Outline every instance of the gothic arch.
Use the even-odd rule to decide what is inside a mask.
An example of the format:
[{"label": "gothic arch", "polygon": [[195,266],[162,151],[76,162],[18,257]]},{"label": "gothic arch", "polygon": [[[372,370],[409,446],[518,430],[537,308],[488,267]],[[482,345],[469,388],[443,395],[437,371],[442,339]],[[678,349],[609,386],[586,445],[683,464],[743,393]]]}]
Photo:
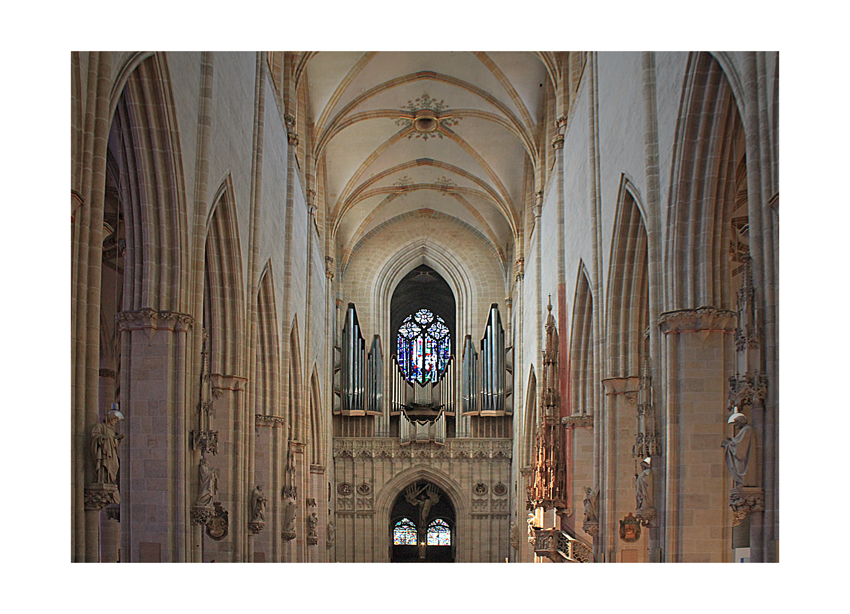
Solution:
[{"label": "gothic arch", "polygon": [[640,372],[640,359],[642,343],[649,321],[648,243],[646,229],[636,190],[627,177],[622,176],[615,219],[608,285],[608,370],[606,377],[622,377],[637,376]]},{"label": "gothic arch", "polygon": [[717,59],[707,52],[689,55],[679,112],[670,189],[670,209],[667,219],[667,311],[708,306],[724,309],[733,309],[734,297],[729,286],[730,272],[728,249],[733,237],[731,223],[736,203],[736,176],[745,152],[744,128],[733,91],[726,74]]},{"label": "gothic arch", "polygon": [[124,310],[152,309],[186,311],[189,268],[187,264],[188,222],[179,138],[177,132],[173,100],[165,57],[161,54],[137,54],[123,68],[114,85],[111,104],[113,109],[109,148],[120,170],[119,188],[126,225],[125,288]]},{"label": "gothic arch", "polygon": [[524,436],[522,443],[523,448],[520,453],[520,457],[522,460],[520,467],[523,468],[532,466],[533,453],[538,419],[537,382],[534,366],[530,364],[528,382],[526,389],[526,398],[524,419],[525,423],[523,432]]},{"label": "gothic arch", "polygon": [[302,398],[302,381],[301,358],[297,314],[291,324],[289,340],[290,347],[289,391],[288,404],[289,402],[288,421],[290,428],[289,440],[304,442],[304,422]]},{"label": "gothic arch", "polygon": [[584,263],[580,261],[577,276],[572,321],[572,332],[570,336],[570,365],[572,384],[571,389],[573,414],[579,413],[583,415],[592,415],[594,411],[594,352],[592,319],[593,309],[593,297],[588,274]]},{"label": "gothic arch", "polygon": [[310,383],[309,417],[310,425],[310,462],[314,465],[324,465],[323,461],[324,455],[323,442],[324,426],[321,399],[321,394],[317,366],[314,362]]},{"label": "gothic arch", "polygon": [[205,272],[210,312],[209,316],[211,347],[211,373],[230,376],[238,374],[242,364],[242,333],[244,326],[244,299],[242,277],[242,260],[235,204],[231,179],[228,174],[215,194],[206,227]]},{"label": "gothic arch", "polygon": [[427,480],[438,486],[449,496],[456,515],[456,530],[453,536],[457,543],[456,552],[456,562],[468,562],[471,549],[470,537],[471,525],[469,518],[469,509],[465,502],[467,497],[458,483],[449,475],[440,470],[428,465],[416,465],[398,473],[376,494],[374,506],[375,510],[376,552],[388,557],[384,562],[388,562],[391,544],[389,526],[393,503],[406,486],[420,480]]},{"label": "gothic arch", "polygon": [[262,415],[277,415],[277,409],[279,402],[279,377],[281,366],[274,284],[272,266],[270,260],[264,268],[260,277],[257,303],[258,307],[257,328],[258,341],[257,348],[256,386],[255,413]]}]

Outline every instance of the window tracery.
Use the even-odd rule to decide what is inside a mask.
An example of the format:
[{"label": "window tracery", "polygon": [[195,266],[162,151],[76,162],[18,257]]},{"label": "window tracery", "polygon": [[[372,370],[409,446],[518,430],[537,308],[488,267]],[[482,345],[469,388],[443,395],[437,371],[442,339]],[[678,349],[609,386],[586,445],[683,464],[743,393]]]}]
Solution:
[{"label": "window tracery", "polygon": [[449,361],[451,349],[450,332],[443,318],[426,309],[420,309],[414,314],[409,315],[402,323],[398,331],[398,340],[397,357],[404,376],[408,381],[422,384],[438,382],[444,373]]},{"label": "window tracery", "polygon": [[451,530],[448,524],[445,520],[438,518],[429,523],[426,535],[426,544],[429,546],[451,546]]},{"label": "window tracery", "polygon": [[417,529],[415,524],[409,518],[403,518],[394,525],[393,532],[393,545],[411,545],[415,546],[418,542],[417,537]]}]

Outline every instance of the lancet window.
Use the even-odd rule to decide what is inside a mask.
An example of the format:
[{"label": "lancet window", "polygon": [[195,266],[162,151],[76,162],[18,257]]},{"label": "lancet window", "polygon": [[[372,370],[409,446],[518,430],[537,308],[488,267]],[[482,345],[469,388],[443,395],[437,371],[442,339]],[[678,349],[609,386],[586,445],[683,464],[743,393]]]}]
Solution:
[{"label": "lancet window", "polygon": [[444,373],[449,361],[451,349],[450,331],[442,318],[427,309],[420,309],[414,314],[409,315],[402,323],[399,329],[397,354],[398,362],[407,381],[422,384],[438,382]]},{"label": "lancet window", "polygon": [[428,527],[426,535],[426,542],[428,546],[447,546],[451,545],[451,529],[445,520],[438,518],[433,520]]},{"label": "lancet window", "polygon": [[418,542],[417,537],[417,529],[415,524],[408,518],[403,518],[394,525],[393,532],[393,545],[411,545],[415,546]]}]

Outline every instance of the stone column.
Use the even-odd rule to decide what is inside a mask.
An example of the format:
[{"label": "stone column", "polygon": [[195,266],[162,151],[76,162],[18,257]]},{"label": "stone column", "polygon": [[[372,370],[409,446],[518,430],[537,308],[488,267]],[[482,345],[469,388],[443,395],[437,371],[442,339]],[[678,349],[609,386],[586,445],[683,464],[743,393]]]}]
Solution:
[{"label": "stone column", "polygon": [[666,513],[665,560],[669,562],[723,562],[731,560],[731,533],[732,515],[727,502],[730,486],[726,474],[724,457],[720,444],[726,435],[727,383],[734,350],[735,312],[703,307],[664,313],[659,317],[659,326],[665,337],[665,351],[667,362],[667,394],[666,403],[667,443],[665,453],[666,477]]},{"label": "stone column", "polygon": [[636,431],[637,396],[640,382],[639,376],[604,379],[602,383],[605,396],[605,410],[609,420],[604,446],[600,451],[603,461],[603,471],[607,477],[599,498],[600,514],[600,551],[608,556],[607,560],[614,562],[620,560],[619,554],[624,549],[638,549],[638,560],[645,560],[646,547],[644,541],[629,545],[619,540],[619,521],[636,508],[635,489],[636,464],[632,452]]},{"label": "stone column", "polygon": [[101,516],[101,562],[108,563],[120,562],[120,513],[119,506],[115,505],[111,505],[105,508]]},{"label": "stone column", "polygon": [[[122,363],[121,410],[126,415],[121,427],[125,434],[120,474],[122,497],[122,556],[129,562],[139,561],[139,543],[158,544],[164,561],[184,561],[183,542],[189,527],[183,512],[187,503],[182,485],[187,483],[186,467],[180,462],[189,444],[189,435],[185,427],[186,400],[185,367],[186,335],[193,324],[193,318],[187,314],[146,308],[136,311],[118,313],[118,326],[122,333]],[[174,496],[181,491],[184,496]]]}]

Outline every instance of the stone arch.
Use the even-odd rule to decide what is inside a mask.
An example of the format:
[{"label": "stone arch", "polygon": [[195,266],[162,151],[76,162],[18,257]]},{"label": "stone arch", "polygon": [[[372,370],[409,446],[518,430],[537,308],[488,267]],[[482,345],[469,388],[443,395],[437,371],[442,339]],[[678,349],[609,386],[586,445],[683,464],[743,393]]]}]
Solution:
[{"label": "stone arch", "polygon": [[471,550],[470,537],[471,533],[470,510],[461,486],[448,474],[431,466],[419,464],[397,473],[376,495],[374,506],[375,511],[376,553],[387,557],[383,562],[388,562],[391,544],[389,523],[393,504],[399,494],[410,484],[419,480],[428,480],[438,486],[449,496],[456,515],[456,532],[453,537],[456,541],[456,562],[469,562]]},{"label": "stone arch", "polygon": [[594,411],[594,395],[593,391],[594,371],[594,345],[592,320],[593,310],[593,297],[588,273],[583,262],[579,262],[573,307],[572,330],[570,337],[570,365],[572,384],[571,389],[573,414],[579,413],[583,415],[592,415]]},{"label": "stone arch", "polygon": [[187,264],[188,244],[188,219],[179,140],[167,65],[163,54],[136,54],[122,69],[114,85],[111,102],[112,124],[109,140],[109,149],[120,172],[119,188],[126,228],[125,285],[124,310],[135,310],[146,308],[186,312],[189,268]]},{"label": "stone arch", "polygon": [[309,415],[310,429],[310,462],[314,465],[323,465],[324,452],[323,443],[324,426],[320,387],[317,366],[314,362],[310,383]]},{"label": "stone arch", "polygon": [[643,338],[649,323],[649,307],[648,246],[646,228],[638,194],[630,180],[624,175],[621,180],[614,226],[608,283],[608,377],[622,377],[637,376],[640,372],[640,358]]},{"label": "stone arch", "polygon": [[524,436],[522,440],[522,449],[520,455],[521,461],[521,468],[530,467],[532,463],[538,416],[537,385],[537,379],[533,363],[529,368],[528,383],[526,387],[526,398],[524,420],[525,423],[523,432]]},{"label": "stone arch", "polygon": [[670,187],[666,258],[667,278],[667,311],[708,306],[724,309],[733,308],[734,296],[728,282],[731,276],[728,248],[733,238],[731,223],[737,204],[737,172],[745,153],[744,126],[734,92],[726,73],[716,57],[706,53],[696,53],[689,56],[681,99],[673,153],[673,168]]},{"label": "stone arch", "polygon": [[215,194],[206,227],[205,266],[205,282],[207,286],[210,314],[208,320],[210,327],[212,373],[229,376],[237,374],[242,364],[242,332],[244,328],[244,298],[242,276],[242,260],[235,204],[231,179],[228,174]]},{"label": "stone arch", "polygon": [[289,376],[288,420],[290,432],[289,440],[304,442],[304,422],[302,398],[302,378],[300,345],[297,314],[291,324],[289,340],[290,357],[288,378]]},{"label": "stone arch", "polygon": [[257,304],[258,315],[257,320],[257,352],[255,413],[262,415],[277,415],[277,409],[279,402],[279,375],[281,366],[274,283],[272,265],[269,260],[264,268],[260,276]]}]

